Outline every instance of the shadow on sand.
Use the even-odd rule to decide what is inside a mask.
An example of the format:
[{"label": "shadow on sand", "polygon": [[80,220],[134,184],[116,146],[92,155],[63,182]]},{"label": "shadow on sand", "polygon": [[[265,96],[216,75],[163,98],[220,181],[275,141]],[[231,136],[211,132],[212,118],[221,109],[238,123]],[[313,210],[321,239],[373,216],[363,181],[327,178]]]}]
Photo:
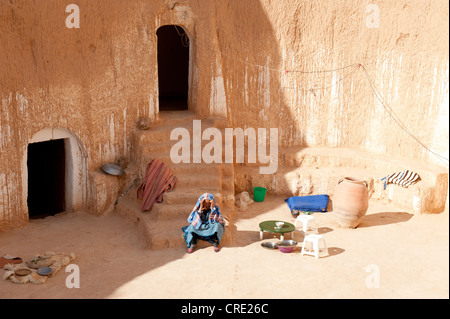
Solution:
[{"label": "shadow on sand", "polygon": [[413,214],[405,212],[382,212],[366,215],[363,220],[358,226],[357,228],[369,227],[378,226],[382,226],[397,223],[406,222],[412,218]]}]

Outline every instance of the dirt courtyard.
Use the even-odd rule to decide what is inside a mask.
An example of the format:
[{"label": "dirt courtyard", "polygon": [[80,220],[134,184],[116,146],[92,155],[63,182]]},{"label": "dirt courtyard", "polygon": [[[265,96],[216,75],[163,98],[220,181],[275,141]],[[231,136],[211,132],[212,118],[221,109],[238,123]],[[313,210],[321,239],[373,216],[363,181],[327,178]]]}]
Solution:
[{"label": "dirt courtyard", "polygon": [[[25,227],[0,234],[0,255],[10,254],[26,260],[46,251],[76,254],[72,263],[78,265],[80,272],[80,288],[66,288],[66,279],[70,273],[63,268],[43,284],[17,284],[0,279],[0,299],[30,299],[51,298],[74,299],[83,298],[116,299],[141,298],[186,299],[194,298],[231,299],[245,299],[376,298],[449,298],[449,211],[435,215],[416,215],[380,202],[370,201],[369,210],[364,220],[357,229],[343,229],[337,225],[332,212],[315,214],[319,233],[325,236],[329,252],[329,256],[316,259],[312,256],[300,256],[302,240],[301,233],[295,233],[293,238],[300,242],[292,254],[284,254],[277,250],[268,250],[260,246],[258,223],[272,218],[294,223],[283,197],[269,197],[263,202],[254,202],[246,211],[237,213],[234,241],[223,246],[219,253],[214,252],[212,246],[202,244],[193,254],[186,254],[184,248],[170,249],[155,251],[144,249],[134,226],[114,214],[98,217],[87,214],[63,214],[32,221]],[[279,241],[273,235],[265,233],[263,241]]]}]

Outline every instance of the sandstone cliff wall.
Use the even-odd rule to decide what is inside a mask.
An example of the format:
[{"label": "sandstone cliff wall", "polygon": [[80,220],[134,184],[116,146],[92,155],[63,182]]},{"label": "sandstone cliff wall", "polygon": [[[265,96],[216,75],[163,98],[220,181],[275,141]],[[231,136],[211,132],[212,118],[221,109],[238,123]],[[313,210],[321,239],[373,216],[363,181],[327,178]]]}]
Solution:
[{"label": "sandstone cliff wall", "polygon": [[[166,24],[178,24],[188,33],[191,42],[189,107],[202,116],[227,116],[230,127],[277,127],[280,131],[280,146],[322,146],[355,148],[443,165],[441,160],[428,152],[400,127],[375,96],[367,77],[371,79],[382,97],[413,135],[431,149],[448,158],[448,2],[428,0],[375,1],[379,12],[379,26],[369,28],[374,11],[366,11],[371,2],[354,0],[294,1],[247,0],[243,1],[165,0],[73,0],[0,0],[0,229],[8,229],[27,222],[26,187],[26,149],[30,142],[48,139],[48,135],[38,136],[49,129],[56,129],[72,141],[76,172],[72,209],[99,209],[97,188],[104,181],[95,174],[101,165],[133,154],[132,133],[140,116],[158,120],[157,28]],[[65,22],[69,13],[64,11],[71,2],[80,7],[80,28],[67,28]]]}]

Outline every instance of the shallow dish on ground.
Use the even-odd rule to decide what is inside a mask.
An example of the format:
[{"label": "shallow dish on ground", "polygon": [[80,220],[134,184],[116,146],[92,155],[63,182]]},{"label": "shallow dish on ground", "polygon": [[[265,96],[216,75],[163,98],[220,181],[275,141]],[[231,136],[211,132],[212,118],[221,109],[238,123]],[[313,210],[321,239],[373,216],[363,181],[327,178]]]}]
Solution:
[{"label": "shallow dish on ground", "polygon": [[26,264],[29,268],[36,269],[37,269],[41,267],[47,267],[51,266],[53,262],[52,258],[48,257],[41,256],[30,260],[26,262]]},{"label": "shallow dish on ground", "polygon": [[284,253],[288,253],[292,252],[294,248],[298,243],[297,241],[291,240],[282,240],[284,241],[277,242],[276,245],[277,245],[279,250]]},{"label": "shallow dish on ground", "polygon": [[47,267],[41,267],[37,269],[37,273],[42,276],[46,276],[51,274],[53,270],[51,269],[53,268]]},{"label": "shallow dish on ground", "polygon": [[18,276],[25,276],[31,273],[31,270],[24,268],[20,269],[15,270],[14,274]]},{"label": "shallow dish on ground", "polygon": [[278,247],[276,243],[272,242],[265,242],[261,243],[261,246],[268,249],[277,249]]},{"label": "shallow dish on ground", "polygon": [[284,241],[280,241],[276,243],[278,246],[289,247],[293,247],[297,246],[298,242],[294,240],[282,240]]}]

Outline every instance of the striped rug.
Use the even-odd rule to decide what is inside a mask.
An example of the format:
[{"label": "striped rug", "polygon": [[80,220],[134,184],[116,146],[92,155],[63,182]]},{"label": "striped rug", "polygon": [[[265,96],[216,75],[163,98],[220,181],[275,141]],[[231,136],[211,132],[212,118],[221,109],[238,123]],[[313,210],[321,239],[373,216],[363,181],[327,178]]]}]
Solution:
[{"label": "striped rug", "polygon": [[138,189],[137,194],[138,199],[142,199],[142,211],[149,211],[152,207],[155,202],[162,202],[162,197],[164,192],[172,190],[175,186],[177,182],[177,179],[169,168],[162,162],[154,158],[147,166],[146,170],[146,174],[141,184]]},{"label": "striped rug", "polygon": [[420,175],[412,171],[406,169],[406,170],[388,175],[381,179],[381,181],[385,181],[384,185],[384,189],[386,189],[387,184],[396,184],[398,185],[406,188],[411,185],[421,180]]}]

